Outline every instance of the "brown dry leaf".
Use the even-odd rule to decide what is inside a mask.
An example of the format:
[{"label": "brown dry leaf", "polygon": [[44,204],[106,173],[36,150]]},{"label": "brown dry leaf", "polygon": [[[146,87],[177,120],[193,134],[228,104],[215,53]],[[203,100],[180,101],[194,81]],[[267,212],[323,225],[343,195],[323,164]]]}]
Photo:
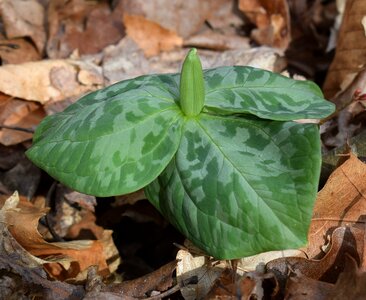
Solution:
[{"label": "brown dry leaf", "polygon": [[71,60],[42,60],[44,61],[32,62],[16,65],[6,65],[0,67],[0,91],[8,95],[28,100],[37,101],[43,103],[52,100],[61,100],[67,97],[77,96],[86,92],[100,88],[104,81],[103,77],[99,68],[94,64],[81,61]]},{"label": "brown dry leaf", "polygon": [[334,285],[329,283],[324,282],[307,277],[300,274],[296,276],[291,276],[288,280],[286,286],[285,295],[284,300],[306,300],[310,299],[323,300],[329,299],[328,298],[334,288]]},{"label": "brown dry leaf", "polygon": [[216,12],[222,5],[225,5],[229,2],[233,2],[230,0],[220,0],[210,1],[192,0],[188,1],[184,0],[177,0],[173,1],[169,0],[158,0],[154,1],[136,0],[124,0],[124,13],[129,15],[142,16],[153,24],[157,24],[171,32],[175,33],[182,38],[186,38],[198,32],[206,20]]},{"label": "brown dry leaf", "polygon": [[38,208],[31,203],[25,200],[20,200],[16,197],[11,200],[6,202],[1,210],[4,215],[4,219],[12,235],[23,248],[33,255],[47,260],[56,259],[56,262],[47,263],[46,268],[53,277],[63,280],[70,278],[76,278],[80,273],[85,271],[89,266],[94,265],[99,266],[99,273],[104,276],[110,274],[104,253],[103,245],[101,241],[89,241],[91,240],[53,243],[46,242],[37,230],[39,219],[49,210],[46,208]]},{"label": "brown dry leaf", "polygon": [[304,251],[312,258],[322,253],[321,248],[325,243],[327,238],[336,227],[344,225],[353,225],[364,226],[366,219],[366,165],[357,158],[354,154],[350,154],[349,159],[340,166],[332,173],[323,189],[319,193],[315,204],[312,221],[309,230],[309,241],[308,246]]},{"label": "brown dry leaf", "polygon": [[[84,291],[82,287],[61,282],[48,280],[42,265],[48,262],[32,255],[23,248],[12,235],[8,229],[9,227],[6,220],[7,211],[12,209],[15,203],[20,200],[16,194],[7,199],[2,198],[3,207],[0,211],[0,229],[2,233],[0,237],[0,267],[2,275],[2,279],[7,276],[13,280],[10,282],[11,286],[9,289],[2,289],[1,299],[20,299],[20,296],[27,295],[27,299],[31,296],[37,297],[41,296],[44,299],[79,299],[83,297]],[[1,282],[3,287],[4,281]]]},{"label": "brown dry leaf", "polygon": [[49,38],[47,46],[47,53],[50,58],[63,58],[68,57],[76,48],[80,54],[92,54],[100,52],[108,45],[117,43],[124,35],[124,27],[122,21],[122,1],[120,1],[112,12],[108,1],[103,0],[99,1],[71,0],[72,1],[56,0],[50,2],[48,9],[49,31]]},{"label": "brown dry leaf", "polygon": [[324,96],[329,99],[335,96],[341,89],[342,84],[350,74],[357,74],[365,66],[366,54],[366,41],[365,26],[363,22],[366,11],[366,2],[363,0],[348,0],[347,2],[341,27],[339,32],[335,57],[329,69],[323,88]]},{"label": "brown dry leaf", "polygon": [[264,299],[264,292],[263,285],[265,280],[272,280],[274,285],[272,296],[274,296],[278,291],[278,285],[273,274],[271,273],[264,273],[263,268],[258,268],[258,270],[244,273],[242,276],[238,276],[238,274],[231,269],[226,268],[220,276],[215,282],[210,291],[205,297],[205,299],[221,299],[234,300],[239,298],[242,299]]},{"label": "brown dry leaf", "polygon": [[256,25],[258,28],[252,31],[251,36],[256,42],[262,45],[267,45],[282,49],[286,49],[291,41],[290,24],[290,18],[288,4],[286,0],[255,0],[251,1],[243,0],[239,0],[239,9],[246,14],[250,21]]},{"label": "brown dry leaf", "polygon": [[[35,128],[45,116],[45,113],[43,109],[39,104],[31,102],[14,99],[8,96],[4,95],[0,95],[0,125],[12,127],[16,127],[31,130]],[[28,140],[32,138],[32,133],[4,128],[0,129],[0,143],[7,146],[12,145],[18,144],[24,141]]]},{"label": "brown dry leaf", "polygon": [[[190,252],[183,250],[179,250],[176,257],[178,261],[177,268],[177,281],[182,285],[181,292],[185,299],[188,300],[201,299],[207,295],[212,288],[215,281],[219,280],[225,270],[231,267],[227,261],[216,261],[204,255],[194,255],[190,253],[198,252],[194,247],[193,249],[189,242],[184,245],[190,248]],[[305,255],[302,251],[296,250],[287,250],[283,251],[271,251],[248,257],[237,260],[237,276],[253,276],[258,279],[257,269],[269,262],[277,258],[281,258],[289,256],[294,257],[305,257]],[[198,284],[192,284],[188,285],[183,283],[189,280],[193,276],[199,278]]]},{"label": "brown dry leaf", "polygon": [[340,275],[333,289],[331,294],[329,296],[328,300],[339,300],[348,299],[357,300],[361,300],[365,299],[366,291],[366,274],[365,269],[361,269],[357,266],[357,262],[351,257],[347,256],[346,263],[344,271]]},{"label": "brown dry leaf", "polygon": [[133,39],[139,46],[144,52],[147,57],[153,56],[158,54],[162,51],[168,51],[180,46],[183,44],[183,39],[179,36],[173,31],[169,30],[154,22],[149,20],[142,16],[125,14],[123,18],[126,29],[127,35]]},{"label": "brown dry leaf", "polygon": [[173,261],[161,267],[157,270],[139,278],[129,281],[125,281],[121,283],[113,284],[108,285],[102,289],[102,292],[109,292],[114,293],[125,296],[136,297],[142,297],[146,296],[149,292],[153,291],[157,291],[161,292],[166,290],[173,285],[173,281],[172,274],[176,268],[177,261]]},{"label": "brown dry leaf", "polygon": [[2,65],[7,64],[18,64],[30,61],[36,61],[41,59],[41,55],[37,51],[33,45],[25,39],[20,38],[8,39],[0,38],[1,45],[0,48],[0,57]]},{"label": "brown dry leaf", "polygon": [[2,19],[4,23],[5,31],[8,38],[30,37],[36,46],[39,53],[42,53],[46,42],[46,36],[44,24],[44,17],[45,15],[44,8],[37,0],[2,0],[0,4]]},{"label": "brown dry leaf", "polygon": [[346,256],[349,255],[355,259],[360,265],[363,265],[365,261],[366,251],[366,233],[365,228],[360,229],[353,227],[339,227],[333,231],[330,242],[330,248],[322,259],[319,260],[294,257],[281,258],[271,261],[266,265],[267,269],[275,273],[278,280],[284,282],[287,280],[289,274],[292,272],[317,280],[319,280],[330,283],[335,283],[340,273],[344,270],[346,263]]}]

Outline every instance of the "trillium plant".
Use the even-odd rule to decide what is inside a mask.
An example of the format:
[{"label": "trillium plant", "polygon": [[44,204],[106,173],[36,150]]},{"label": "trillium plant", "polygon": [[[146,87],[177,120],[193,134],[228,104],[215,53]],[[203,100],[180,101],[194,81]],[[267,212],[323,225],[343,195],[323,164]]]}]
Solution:
[{"label": "trillium plant", "polygon": [[28,157],[36,164],[62,183],[80,192],[102,197],[129,193],[144,188],[147,198],[162,214],[191,241],[209,254],[219,259],[233,259],[252,255],[269,250],[295,248],[305,244],[318,184],[321,162],[320,138],[317,124],[302,124],[292,121],[299,119],[321,119],[332,113],[335,106],[325,100],[318,86],[310,81],[298,81],[267,71],[245,66],[230,66],[203,70],[196,49],[191,49],[186,57],[180,74],[147,75],[123,81],[85,96],[62,112],[45,118],[38,127],[34,136],[33,145],[27,152]]}]

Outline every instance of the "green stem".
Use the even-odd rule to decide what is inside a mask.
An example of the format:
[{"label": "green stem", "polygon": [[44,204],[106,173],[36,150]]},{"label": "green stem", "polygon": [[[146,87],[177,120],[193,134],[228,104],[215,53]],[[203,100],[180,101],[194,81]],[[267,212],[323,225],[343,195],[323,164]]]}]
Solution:
[{"label": "green stem", "polygon": [[205,95],[203,74],[202,67],[199,57],[197,54],[197,50],[194,48],[189,51],[186,57],[183,64],[181,73],[180,82],[180,102],[181,108],[183,112],[186,116],[197,116],[201,111],[204,105]]}]

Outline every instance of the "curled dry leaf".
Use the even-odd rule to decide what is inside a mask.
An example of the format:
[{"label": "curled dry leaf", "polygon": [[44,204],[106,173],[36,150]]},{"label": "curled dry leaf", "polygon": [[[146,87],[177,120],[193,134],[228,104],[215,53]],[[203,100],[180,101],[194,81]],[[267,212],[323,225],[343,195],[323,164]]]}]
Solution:
[{"label": "curled dry leaf", "polygon": [[133,39],[139,46],[144,52],[147,57],[156,55],[163,51],[168,51],[173,49],[183,44],[182,38],[178,36],[175,32],[165,28],[158,24],[145,18],[142,16],[125,14],[123,19],[126,27],[127,35]]},{"label": "curled dry leaf", "polygon": [[313,279],[331,283],[336,283],[338,276],[344,269],[346,265],[346,254],[352,256],[360,265],[364,264],[365,256],[365,228],[361,229],[352,227],[338,227],[333,233],[331,237],[329,250],[323,258],[319,260],[294,257],[281,258],[268,262],[266,266],[267,269],[275,273],[278,280],[282,282],[286,282],[289,274],[294,272]]},{"label": "curled dry leaf", "polygon": [[19,279],[14,283],[16,284],[13,288],[17,291],[6,290],[8,294],[2,293],[1,296],[5,299],[11,299],[16,291],[16,299],[22,294],[29,296],[33,295],[38,297],[41,295],[43,299],[76,299],[72,297],[75,297],[79,299],[83,297],[84,291],[82,287],[61,282],[48,280],[47,275],[42,266],[49,261],[43,260],[34,256],[24,249],[13,236],[9,230],[11,226],[7,223],[6,216],[8,210],[18,210],[14,207],[19,200],[17,193],[5,200],[1,198],[3,205],[0,211],[0,229],[2,233],[0,237],[0,270],[2,270],[2,276],[7,275],[13,279],[15,274]]},{"label": "curled dry leaf", "polygon": [[350,154],[349,159],[340,166],[332,173],[323,189],[319,193],[315,205],[312,220],[309,231],[309,242],[307,248],[303,250],[312,258],[325,253],[320,248],[325,244],[327,236],[331,234],[336,227],[343,225],[352,225],[364,228],[366,220],[366,165],[357,158],[354,154]]},{"label": "curled dry leaf", "polygon": [[45,16],[44,8],[37,0],[29,0],[25,1],[19,0],[4,0],[0,2],[2,21],[3,19],[6,34],[8,38],[30,37],[36,46],[39,53],[42,53],[46,42],[46,36],[44,24],[44,14]]},{"label": "curled dry leaf", "polygon": [[85,271],[90,265],[97,265],[99,268],[99,274],[106,275],[110,274],[103,249],[103,245],[101,241],[93,241],[89,240],[65,242],[61,243],[52,243],[46,242],[37,230],[38,224],[38,220],[49,210],[45,208],[39,208],[27,201],[16,196],[5,202],[1,210],[4,220],[8,227],[10,233],[23,248],[33,255],[45,259],[47,263],[45,267],[51,276],[58,279],[75,278],[81,273]]},{"label": "curled dry leaf", "polygon": [[239,0],[239,8],[249,19],[253,23],[258,27],[252,31],[251,36],[256,42],[262,45],[267,45],[282,49],[286,49],[290,42],[291,37],[290,30],[290,18],[288,4],[286,0],[253,0],[255,1]]},{"label": "curled dry leaf", "polygon": [[77,96],[86,92],[100,88],[104,81],[100,70],[97,66],[92,64],[74,60],[44,60],[37,62],[32,62],[16,65],[5,65],[0,68],[0,91],[8,95],[28,100],[32,100],[44,103],[51,100],[61,100],[67,97]]},{"label": "curled dry leaf", "polygon": [[323,88],[324,93],[326,98],[332,98],[341,90],[341,86],[343,82],[349,74],[356,74],[365,66],[366,52],[366,36],[364,27],[362,20],[366,13],[366,2],[363,0],[349,0],[347,2],[341,27],[339,32],[337,44],[336,53],[327,75]]}]

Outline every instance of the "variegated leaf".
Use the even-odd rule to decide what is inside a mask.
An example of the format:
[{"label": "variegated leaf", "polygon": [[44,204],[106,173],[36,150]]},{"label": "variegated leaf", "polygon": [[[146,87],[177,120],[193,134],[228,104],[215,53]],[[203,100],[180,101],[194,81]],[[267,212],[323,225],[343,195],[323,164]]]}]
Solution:
[{"label": "variegated leaf", "polygon": [[221,67],[204,71],[204,76],[206,84],[205,88],[206,92],[205,105],[206,110],[220,114],[231,114],[235,113],[252,114],[265,119],[284,121],[300,119],[320,119],[326,117],[334,111],[334,105],[330,102],[324,100],[322,93],[318,86],[314,83],[309,81],[300,81],[291,79],[284,76],[267,71],[250,67],[238,66]]},{"label": "variegated leaf", "polygon": [[260,252],[279,249],[296,248],[306,243],[308,227],[316,194],[320,170],[320,146],[318,129],[315,125],[263,120],[252,117],[244,118],[212,116],[201,114],[200,118],[187,121],[179,148],[173,160],[158,178],[147,187],[146,192],[153,204],[185,235],[198,246],[214,257],[224,259],[232,259],[256,254]]},{"label": "variegated leaf", "polygon": [[105,196],[129,193],[145,186],[157,177],[170,161],[177,149],[181,134],[182,114],[176,102],[178,98],[178,88],[172,81],[172,77],[167,75],[139,77],[135,79],[121,82],[99,91],[88,94],[61,113],[46,118],[37,129],[33,142],[33,146],[27,153],[28,157],[52,176],[72,188],[85,193],[100,196]]}]

